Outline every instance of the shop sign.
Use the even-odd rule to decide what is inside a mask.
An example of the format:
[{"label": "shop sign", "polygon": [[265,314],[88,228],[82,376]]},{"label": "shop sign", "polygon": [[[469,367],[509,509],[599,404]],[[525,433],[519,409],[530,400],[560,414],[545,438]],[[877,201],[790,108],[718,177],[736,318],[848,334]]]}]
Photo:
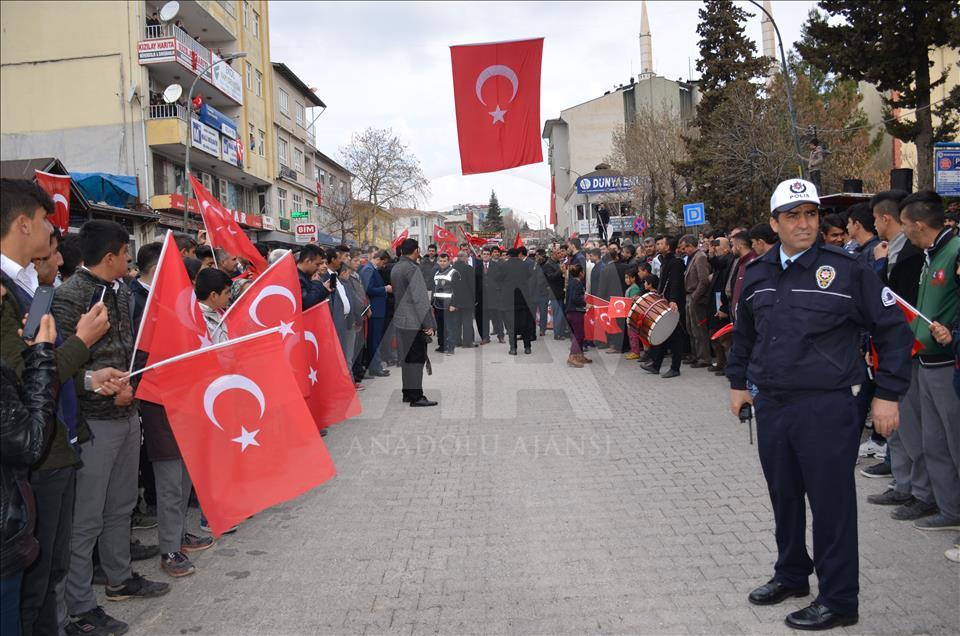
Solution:
[{"label": "shop sign", "polygon": [[191,119],[191,134],[192,146],[209,154],[220,159],[220,135],[216,130],[195,119]]},{"label": "shop sign", "polygon": [[215,129],[225,136],[234,139],[238,139],[239,135],[237,127],[235,123],[232,119],[208,104],[204,103],[200,108],[199,119],[203,122]]},{"label": "shop sign", "polygon": [[209,52],[205,50],[201,53],[197,53],[184,42],[176,39],[176,60],[183,66],[198,75],[204,75],[208,79],[210,78],[209,71],[210,63]]},{"label": "shop sign", "polygon": [[275,220],[271,217],[265,215],[261,217],[262,223],[262,227],[263,229],[272,231],[276,229]]},{"label": "shop sign", "polygon": [[577,180],[576,184],[578,194],[584,194],[623,192],[629,191],[634,187],[640,185],[640,178],[637,176],[599,176],[595,177],[583,177]]},{"label": "shop sign", "polygon": [[[169,194],[170,198],[170,204],[171,208],[182,210],[184,209],[184,198],[182,194],[177,193]],[[200,213],[198,203],[196,199],[190,198],[190,212],[198,214]]]},{"label": "shop sign", "polygon": [[138,42],[138,60],[141,65],[170,61],[174,59],[175,53],[176,42],[174,38],[163,38],[165,39],[149,40]]},{"label": "shop sign", "polygon": [[211,67],[212,81],[213,85],[239,104],[242,104],[242,82],[241,75],[227,63],[217,63],[221,58],[214,53],[211,53],[213,66]]},{"label": "shop sign", "polygon": [[297,243],[312,243],[317,241],[317,225],[310,223],[295,224],[295,239]]},{"label": "shop sign", "polygon": [[238,143],[234,140],[227,137],[222,137],[222,160],[232,165],[243,167],[239,159],[238,147]]}]

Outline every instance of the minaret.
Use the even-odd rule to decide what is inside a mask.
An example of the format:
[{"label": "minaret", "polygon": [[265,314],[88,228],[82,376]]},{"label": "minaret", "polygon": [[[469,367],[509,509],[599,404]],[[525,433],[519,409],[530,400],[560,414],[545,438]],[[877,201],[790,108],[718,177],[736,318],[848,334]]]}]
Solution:
[{"label": "minaret", "polygon": [[647,5],[646,0],[642,0],[641,27],[639,39],[640,41],[640,73],[637,79],[645,79],[656,76],[653,70],[652,40],[647,12]]},{"label": "minaret", "polygon": [[[762,44],[763,56],[769,59],[768,82],[776,73],[778,69],[776,39],[775,31],[773,23],[766,13],[761,12]],[[763,5],[764,10],[772,17],[772,7],[769,0],[764,0]]]}]

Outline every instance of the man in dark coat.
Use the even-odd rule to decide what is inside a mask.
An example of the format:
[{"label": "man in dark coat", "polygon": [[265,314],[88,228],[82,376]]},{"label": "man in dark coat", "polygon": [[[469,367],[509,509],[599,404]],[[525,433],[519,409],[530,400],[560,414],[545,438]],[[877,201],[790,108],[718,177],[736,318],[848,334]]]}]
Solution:
[{"label": "man in dark coat", "polygon": [[502,303],[510,340],[510,355],[517,355],[517,338],[521,338],[524,343],[524,352],[528,354],[532,353],[531,345],[534,329],[532,310],[532,300],[530,296],[530,266],[519,258],[520,252],[516,247],[508,250],[508,258],[493,275],[495,281],[500,284]]},{"label": "man in dark coat", "polygon": [[373,258],[360,269],[360,276],[371,307],[371,314],[368,324],[364,364],[368,370],[368,374],[375,377],[384,377],[389,375],[389,371],[383,369],[380,350],[380,345],[383,337],[387,306],[387,293],[393,290],[389,284],[385,285],[381,273],[383,266],[389,259],[389,253],[382,251],[374,254]]},{"label": "man in dark coat", "polygon": [[564,274],[561,262],[561,251],[559,249],[553,251],[543,264],[542,269],[548,288],[549,300],[553,310],[554,339],[560,339],[566,336],[566,325],[564,307]]},{"label": "man in dark coat", "polygon": [[460,313],[461,333],[458,339],[459,345],[466,348],[474,348],[474,315],[476,303],[476,275],[474,267],[470,264],[471,258],[469,248],[464,244],[460,246],[457,259],[453,264],[454,269],[459,272],[461,286],[460,293],[461,297],[457,299]]},{"label": "man in dark coat", "polygon": [[488,344],[490,340],[490,323],[493,322],[493,330],[500,343],[504,342],[504,337],[502,311],[502,299],[499,285],[495,279],[495,274],[502,263],[493,261],[490,249],[485,247],[481,252],[481,262],[476,269],[476,278],[477,304],[476,309],[478,328],[482,344]]},{"label": "man in dark coat", "polygon": [[435,324],[430,301],[423,275],[417,262],[419,258],[419,245],[415,239],[406,239],[399,247],[400,258],[390,274],[396,300],[393,322],[396,329],[399,355],[402,367],[402,386],[403,400],[413,407],[424,407],[435,406],[438,402],[429,400],[424,395],[422,385],[423,369],[427,359],[427,338],[434,335]]},{"label": "man in dark coat", "polygon": [[649,372],[658,375],[668,347],[671,351],[671,368],[661,377],[670,378],[679,376],[683,350],[684,332],[682,327],[684,315],[681,310],[685,302],[684,273],[685,267],[682,259],[675,254],[679,241],[676,236],[662,237],[656,242],[661,260],[661,274],[658,292],[670,304],[670,308],[681,313],[680,322],[667,341],[652,349],[651,362],[640,365]]}]

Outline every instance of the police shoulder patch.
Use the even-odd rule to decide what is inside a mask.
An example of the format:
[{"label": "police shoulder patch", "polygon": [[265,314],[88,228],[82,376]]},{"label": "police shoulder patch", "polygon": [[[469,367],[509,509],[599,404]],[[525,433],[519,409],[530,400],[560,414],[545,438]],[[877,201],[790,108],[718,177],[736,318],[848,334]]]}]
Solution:
[{"label": "police shoulder patch", "polygon": [[832,266],[824,265],[817,269],[816,274],[816,281],[819,288],[824,290],[830,287],[836,277],[836,271]]},{"label": "police shoulder patch", "polygon": [[888,287],[883,287],[881,294],[881,300],[883,305],[888,307],[896,304],[896,296],[892,290]]}]

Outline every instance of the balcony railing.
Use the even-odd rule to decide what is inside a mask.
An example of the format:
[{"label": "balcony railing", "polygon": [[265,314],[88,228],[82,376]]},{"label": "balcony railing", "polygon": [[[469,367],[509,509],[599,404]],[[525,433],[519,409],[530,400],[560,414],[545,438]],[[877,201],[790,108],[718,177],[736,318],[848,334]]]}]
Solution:
[{"label": "balcony railing", "polygon": [[167,104],[149,105],[148,119],[162,119],[175,118],[183,121],[187,121],[187,112],[186,107],[177,103],[172,104]]},{"label": "balcony railing", "polygon": [[174,24],[163,24],[159,25],[149,25],[145,26],[145,39],[149,40],[169,38],[175,38],[177,42],[189,50],[195,53],[198,61],[198,65],[196,69],[196,74],[204,74],[212,58],[209,50],[198,42],[185,31]]}]

